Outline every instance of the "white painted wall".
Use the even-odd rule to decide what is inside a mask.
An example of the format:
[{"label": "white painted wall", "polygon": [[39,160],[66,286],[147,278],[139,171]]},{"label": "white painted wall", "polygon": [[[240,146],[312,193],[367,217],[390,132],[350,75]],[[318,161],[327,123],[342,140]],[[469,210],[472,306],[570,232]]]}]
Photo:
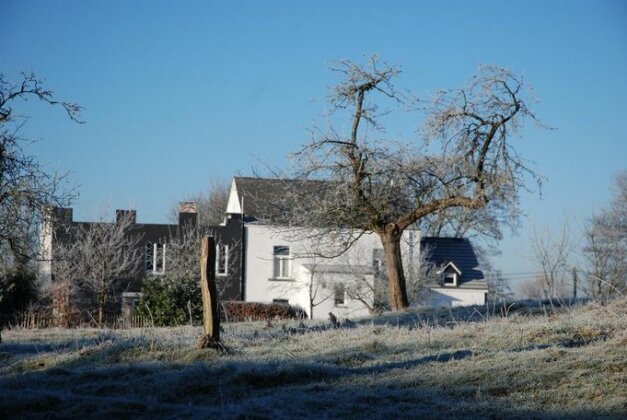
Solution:
[{"label": "white painted wall", "polygon": [[[314,319],[328,319],[328,313],[332,312],[340,318],[365,316],[369,314],[368,308],[358,301],[347,297],[345,305],[336,306],[334,296],[334,287],[336,283],[353,284],[360,273],[341,273],[329,271],[328,265],[364,267],[372,264],[373,250],[382,248],[379,237],[375,234],[364,234],[343,256],[333,259],[323,259],[303,256],[311,254],[315,247],[308,240],[298,240],[273,226],[249,224],[247,230],[246,294],[245,301],[270,303],[275,299],[287,299],[289,304],[299,306],[309,314],[311,310],[309,296],[312,271],[314,272],[314,283],[327,285],[319,291],[315,303],[320,303],[313,308]],[[487,290],[467,289],[452,287],[432,288],[424,298],[424,304],[435,307],[442,306],[452,307],[474,305],[484,305]],[[290,280],[277,280],[273,278],[273,248],[280,245],[290,247],[291,266]],[[406,231],[402,242],[405,265],[413,258],[414,264],[418,264],[420,234],[416,231]],[[316,264],[327,265],[327,271],[312,269]],[[374,281],[373,274],[369,273],[366,281]]]},{"label": "white painted wall", "polygon": [[[368,315],[368,309],[360,302],[347,297],[345,305],[335,306],[334,287],[336,283],[349,283],[355,281],[355,273],[317,273],[321,270],[307,268],[315,265],[372,266],[373,250],[383,248],[377,234],[364,234],[343,256],[333,259],[325,259],[303,256],[310,255],[315,248],[309,240],[299,240],[272,226],[249,224],[247,228],[247,238],[246,287],[245,300],[256,302],[271,302],[275,299],[287,299],[291,305],[298,305],[309,314],[311,310],[309,297],[310,291],[311,273],[314,272],[314,284],[327,284],[324,288],[318,292],[316,302],[322,302],[313,309],[314,318],[327,319],[329,311],[340,317],[355,317]],[[273,248],[280,245],[290,247],[291,265],[290,280],[273,280]],[[415,231],[411,235],[415,243],[419,243],[419,235]],[[375,281],[371,273],[365,277],[365,281]],[[404,243],[408,243],[410,235],[408,230],[407,239]],[[417,248],[414,252],[417,261],[418,255]]]},{"label": "white painted wall", "polygon": [[432,288],[425,296],[425,303],[427,306],[440,307],[451,307],[477,305],[485,305],[486,301],[485,295],[489,290],[475,289],[448,288],[444,287],[442,288]]},{"label": "white painted wall", "polygon": [[[321,281],[326,283],[328,287],[322,290],[316,300],[316,305],[313,309],[314,319],[328,319],[330,311],[339,319],[363,317],[370,314],[368,307],[358,300],[351,299],[349,292],[345,294],[345,304],[336,305],[335,300],[334,287],[336,283],[344,284],[347,288],[356,282],[368,282],[373,285],[374,277],[372,274],[365,275],[357,274],[335,273],[322,273],[317,275],[316,281]],[[374,300],[373,294],[369,292],[365,292],[363,296],[372,304]],[[311,311],[311,307],[307,312]]]}]

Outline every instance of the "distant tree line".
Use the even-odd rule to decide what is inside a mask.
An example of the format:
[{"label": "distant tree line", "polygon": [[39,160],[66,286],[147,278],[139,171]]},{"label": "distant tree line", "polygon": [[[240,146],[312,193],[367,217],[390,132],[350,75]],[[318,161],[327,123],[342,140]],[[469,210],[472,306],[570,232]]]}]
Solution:
[{"label": "distant tree line", "polygon": [[569,297],[588,297],[601,301],[627,295],[627,170],[615,173],[612,187],[613,195],[610,201],[585,222],[582,232],[583,243],[579,244],[574,242],[574,236],[569,224],[565,223],[559,230],[545,228],[541,231],[535,229],[531,239],[532,259],[539,271],[535,277],[523,283],[520,291],[526,297],[542,299],[549,299]]}]

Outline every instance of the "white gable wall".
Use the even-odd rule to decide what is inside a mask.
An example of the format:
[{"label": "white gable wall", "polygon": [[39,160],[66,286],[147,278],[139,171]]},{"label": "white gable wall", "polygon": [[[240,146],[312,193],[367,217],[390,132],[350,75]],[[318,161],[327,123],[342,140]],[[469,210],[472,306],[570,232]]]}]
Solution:
[{"label": "white gable wall", "polygon": [[227,204],[226,213],[229,214],[242,214],[241,202],[239,196],[236,185],[234,177],[232,180],[231,187]]}]

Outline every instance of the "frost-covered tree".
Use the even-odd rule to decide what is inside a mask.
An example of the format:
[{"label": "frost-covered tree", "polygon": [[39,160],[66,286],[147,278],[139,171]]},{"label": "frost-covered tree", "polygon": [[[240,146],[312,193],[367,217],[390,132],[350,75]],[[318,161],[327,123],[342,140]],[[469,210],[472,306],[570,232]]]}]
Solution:
[{"label": "frost-covered tree", "polygon": [[543,297],[548,299],[563,296],[565,289],[565,281],[570,272],[570,255],[573,247],[569,228],[567,223],[557,232],[547,227],[539,231],[535,228],[531,240],[532,258],[540,270],[539,275],[533,281],[540,281],[540,287]]},{"label": "frost-covered tree", "polygon": [[139,275],[142,263],[140,246],[141,235],[134,231],[135,221],[132,212],[122,212],[115,222],[108,222],[101,218],[100,222],[67,226],[67,240],[59,241],[55,249],[54,274],[54,287],[68,297],[71,305],[75,306],[80,310],[94,315],[99,326],[103,326],[108,306],[117,302],[129,283]]},{"label": "frost-covered tree", "polygon": [[172,279],[181,278],[190,278],[197,282],[200,276],[200,265],[199,250],[201,238],[205,236],[216,238],[216,252],[217,262],[216,271],[220,274],[216,278],[216,286],[219,298],[223,297],[229,285],[229,281],[233,281],[232,276],[237,272],[240,262],[237,252],[232,251],[242,246],[239,240],[228,244],[224,243],[210,226],[197,224],[187,224],[180,227],[164,239],[167,243],[167,250],[166,261],[167,269],[166,276]]},{"label": "frost-covered tree", "polygon": [[[41,209],[48,205],[66,206],[75,195],[73,190],[65,185],[66,175],[47,172],[37,159],[27,153],[27,147],[31,142],[20,135],[20,131],[29,118],[15,111],[14,106],[29,99],[37,99],[47,104],[62,107],[73,121],[79,122],[81,107],[76,104],[55,99],[54,92],[45,87],[44,83],[32,73],[22,73],[18,81],[13,81],[0,72],[0,306],[5,307],[7,311],[17,310],[23,302],[18,302],[19,291],[35,285],[16,284],[16,282],[32,282],[35,277],[33,264],[37,256],[37,229]],[[0,330],[4,324],[0,318]]]},{"label": "frost-covered tree", "polygon": [[614,181],[614,192],[612,200],[608,206],[600,212],[592,217],[587,226],[584,233],[584,242],[583,253],[585,260],[585,264],[587,292],[595,299],[604,299],[614,296],[627,294],[627,169],[616,174]]},{"label": "frost-covered tree", "polygon": [[16,82],[10,81],[5,75],[0,73],[0,263],[4,266],[15,264],[25,264],[36,257],[36,230],[40,210],[47,205],[66,206],[74,196],[74,191],[65,187],[65,175],[47,172],[37,159],[26,152],[27,145],[31,143],[20,135],[20,130],[27,121],[27,117],[15,112],[14,105],[32,98],[37,99],[47,104],[63,108],[72,120],[79,122],[81,107],[74,103],[56,100],[52,91],[45,87],[43,82],[32,73],[22,73],[20,80]]},{"label": "frost-covered tree", "polygon": [[[364,66],[344,59],[332,68],[343,77],[329,94],[330,114],[330,128],[312,130],[312,139],[295,155],[298,178],[303,180],[320,179],[327,181],[308,199],[289,198],[291,203],[301,203],[290,208],[291,224],[296,227],[303,227],[322,237],[332,238],[347,249],[367,230],[379,235],[384,250],[390,305],[396,311],[409,305],[401,252],[401,238],[405,230],[434,214],[456,208],[475,210],[486,209],[500,215],[495,221],[506,220],[517,208],[519,190],[525,186],[525,175],[535,175],[516,151],[511,140],[526,118],[536,119],[529,107],[524,80],[507,69],[494,66],[484,66],[465,88],[439,91],[429,102],[413,101],[396,89],[393,82],[400,72],[398,68],[381,62],[374,56]],[[398,109],[404,106],[425,111],[424,123],[417,140],[409,142],[395,141],[385,134],[382,116],[387,114],[387,107]],[[339,126],[347,126],[347,133],[340,130]]]}]

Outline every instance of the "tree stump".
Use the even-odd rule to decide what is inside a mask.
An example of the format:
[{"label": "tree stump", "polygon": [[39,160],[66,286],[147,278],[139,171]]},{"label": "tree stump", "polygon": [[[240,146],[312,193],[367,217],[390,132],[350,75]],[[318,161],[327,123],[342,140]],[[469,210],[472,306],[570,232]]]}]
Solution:
[{"label": "tree stump", "polygon": [[220,320],[215,279],[216,246],[213,238],[206,236],[201,239],[200,254],[200,284],[202,296],[203,310],[203,321],[204,335],[199,339],[197,347],[203,349],[210,348],[222,350],[223,348],[220,342]]}]

